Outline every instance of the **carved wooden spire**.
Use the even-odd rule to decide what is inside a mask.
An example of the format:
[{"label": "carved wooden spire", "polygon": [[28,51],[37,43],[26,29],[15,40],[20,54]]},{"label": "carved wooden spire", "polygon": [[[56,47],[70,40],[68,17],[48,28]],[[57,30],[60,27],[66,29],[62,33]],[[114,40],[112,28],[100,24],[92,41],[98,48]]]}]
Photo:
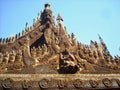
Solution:
[{"label": "carved wooden spire", "polygon": [[46,9],[50,9],[50,4],[47,2],[46,1],[45,8]]},{"label": "carved wooden spire", "polygon": [[26,22],[25,30],[29,29],[28,28],[28,22]]},{"label": "carved wooden spire", "polygon": [[59,13],[57,17],[58,23],[62,23],[60,22],[64,20],[62,18]]}]

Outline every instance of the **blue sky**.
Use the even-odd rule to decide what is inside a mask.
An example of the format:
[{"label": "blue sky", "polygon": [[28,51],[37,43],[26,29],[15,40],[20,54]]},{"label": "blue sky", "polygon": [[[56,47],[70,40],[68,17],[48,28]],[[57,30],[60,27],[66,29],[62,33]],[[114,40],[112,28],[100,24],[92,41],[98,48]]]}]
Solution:
[{"label": "blue sky", "polygon": [[99,33],[105,42],[110,52],[113,56],[117,54],[120,55],[119,46],[120,48],[120,38],[119,40],[120,32],[120,0],[30,0],[0,0],[0,37],[9,37],[11,34],[14,35],[20,32],[25,29],[25,24],[27,21],[29,26],[31,26],[33,23],[33,18],[37,18],[37,16],[38,12],[43,11],[44,7],[44,4],[48,1],[51,5],[51,9],[53,12],[53,16],[57,17],[57,15],[59,12],[64,21],[63,20],[63,25],[66,26],[67,30],[67,31],[69,34],[73,32],[76,36],[77,40],[85,44],[90,44],[90,40],[96,41],[99,42],[98,37],[98,35]]}]

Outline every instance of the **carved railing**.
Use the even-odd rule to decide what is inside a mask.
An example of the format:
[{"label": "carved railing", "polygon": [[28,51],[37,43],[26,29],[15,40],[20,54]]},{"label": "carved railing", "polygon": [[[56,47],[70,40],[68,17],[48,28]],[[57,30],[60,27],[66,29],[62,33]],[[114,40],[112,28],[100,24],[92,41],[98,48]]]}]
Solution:
[{"label": "carved railing", "polygon": [[67,90],[72,89],[76,90],[74,89],[83,89],[81,90],[87,89],[85,90],[90,89],[120,89],[120,74],[89,74],[59,74],[60,75],[56,74],[28,74],[30,75],[26,74],[0,74],[0,88],[7,89],[24,89],[22,90],[27,89],[33,89],[31,90],[38,89],[65,89]]}]

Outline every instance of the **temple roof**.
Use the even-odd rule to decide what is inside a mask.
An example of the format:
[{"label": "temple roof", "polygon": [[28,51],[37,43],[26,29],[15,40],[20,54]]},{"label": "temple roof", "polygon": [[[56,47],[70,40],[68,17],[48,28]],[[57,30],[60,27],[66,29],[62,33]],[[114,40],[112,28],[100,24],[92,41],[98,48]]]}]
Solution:
[{"label": "temple roof", "polygon": [[[56,22],[53,17],[52,12],[50,9],[50,4],[46,2],[44,11],[39,14],[37,20],[34,20],[33,25],[34,26],[28,27],[28,23],[26,23],[26,25],[25,30],[20,33],[19,33],[14,36],[2,39],[1,37],[0,42],[0,65],[1,63],[0,73],[12,73],[14,70],[14,73],[26,73],[28,70],[28,73],[59,73],[66,74],[87,73],[95,73],[93,74],[100,73],[104,73],[102,74],[111,73],[120,73],[120,56],[112,57],[112,56],[109,52],[106,45],[101,36],[99,36],[100,42],[101,43],[99,43],[95,41],[91,41],[91,44],[89,45],[84,44],[78,41],[77,42],[75,36],[73,33],[70,35],[68,34],[66,28],[59,21],[63,21],[62,17],[58,13],[57,19],[59,22],[58,24],[54,23]],[[29,72],[28,68],[26,67],[30,67],[33,69]],[[38,68],[37,72],[34,71]],[[16,67],[18,68],[16,70],[15,66]]]}]

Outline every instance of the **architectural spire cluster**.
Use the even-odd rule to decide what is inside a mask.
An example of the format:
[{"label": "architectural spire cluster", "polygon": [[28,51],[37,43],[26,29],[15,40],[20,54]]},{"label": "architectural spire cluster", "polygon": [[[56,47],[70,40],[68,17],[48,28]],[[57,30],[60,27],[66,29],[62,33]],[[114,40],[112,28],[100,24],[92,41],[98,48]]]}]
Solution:
[{"label": "architectural spire cluster", "polygon": [[[59,13],[57,17],[58,24],[55,24],[56,21],[54,20],[51,9],[50,8],[50,4],[46,2],[43,12],[38,13],[38,18],[33,20],[33,26],[29,27],[27,22],[25,26],[25,30],[22,31],[22,33],[19,33],[14,36],[4,39],[0,38],[0,65],[1,65],[0,69],[0,73],[13,73],[11,72],[20,73],[26,73],[26,71],[29,73],[61,73],[65,74],[84,73],[120,73],[120,56],[117,56],[119,55],[113,57],[109,52],[105,43],[100,35],[98,35],[99,37],[100,43],[91,40],[90,45],[82,44],[81,42],[77,41],[75,36],[73,32],[71,35],[67,34],[66,27],[63,26],[61,22],[63,21],[63,19]],[[31,67],[32,69],[30,72],[27,67]]]}]

